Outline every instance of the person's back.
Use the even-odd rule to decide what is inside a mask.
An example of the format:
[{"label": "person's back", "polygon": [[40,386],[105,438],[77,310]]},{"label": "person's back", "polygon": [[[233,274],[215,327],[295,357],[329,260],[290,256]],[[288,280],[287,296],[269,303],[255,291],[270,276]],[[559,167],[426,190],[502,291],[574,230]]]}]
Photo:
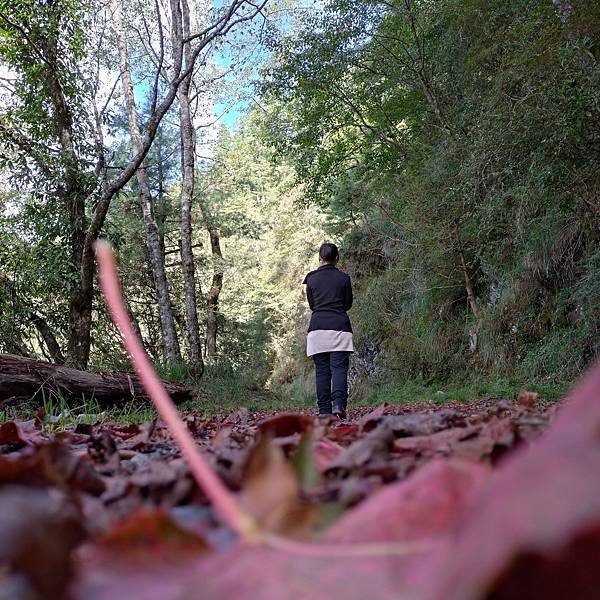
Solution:
[{"label": "person's back", "polygon": [[320,263],[319,268],[309,273],[304,280],[308,302],[312,312],[307,338],[307,355],[312,356],[315,363],[318,405],[320,414],[331,414],[333,401],[333,413],[345,419],[347,396],[347,373],[349,362],[349,354],[354,351],[351,325],[346,311],[351,308],[353,300],[350,277],[337,269],[338,251],[334,244],[323,244],[319,251]]},{"label": "person's back", "polygon": [[346,274],[338,270],[336,266],[331,264],[324,264],[316,270],[309,273],[305,279],[308,302],[310,307],[313,312],[310,325],[309,332],[317,330],[335,330],[353,332],[346,311],[350,309],[353,301],[350,277]]}]

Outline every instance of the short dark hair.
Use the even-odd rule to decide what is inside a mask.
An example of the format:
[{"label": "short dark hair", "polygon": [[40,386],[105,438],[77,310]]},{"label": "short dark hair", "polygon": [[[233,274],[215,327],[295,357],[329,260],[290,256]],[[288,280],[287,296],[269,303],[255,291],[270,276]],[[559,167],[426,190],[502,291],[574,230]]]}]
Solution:
[{"label": "short dark hair", "polygon": [[319,256],[323,261],[332,263],[336,261],[339,257],[339,253],[338,249],[336,245],[332,243],[323,243],[320,247],[319,252]]}]

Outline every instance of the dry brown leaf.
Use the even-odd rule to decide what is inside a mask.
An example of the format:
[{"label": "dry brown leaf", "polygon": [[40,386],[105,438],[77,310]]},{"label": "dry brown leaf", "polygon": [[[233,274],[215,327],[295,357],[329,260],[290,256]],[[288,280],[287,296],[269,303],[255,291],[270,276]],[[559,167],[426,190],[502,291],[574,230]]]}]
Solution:
[{"label": "dry brown leaf", "polygon": [[311,531],[316,522],[316,511],[312,506],[301,500],[299,486],[293,466],[286,458],[282,450],[265,437],[262,437],[251,453],[246,468],[243,482],[242,501],[245,507],[265,530],[295,537],[303,537]]},{"label": "dry brown leaf", "polygon": [[524,390],[521,390],[518,395],[518,403],[523,406],[529,408],[534,407],[539,395],[538,393]]}]

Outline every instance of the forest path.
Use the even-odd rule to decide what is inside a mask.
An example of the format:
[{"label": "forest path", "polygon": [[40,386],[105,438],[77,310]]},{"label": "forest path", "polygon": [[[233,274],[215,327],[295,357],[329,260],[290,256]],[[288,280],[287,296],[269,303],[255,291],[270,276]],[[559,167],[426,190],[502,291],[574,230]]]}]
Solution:
[{"label": "forest path", "polygon": [[[490,475],[488,468],[545,430],[558,405],[540,402],[532,396],[522,396],[519,402],[495,400],[455,403],[350,408],[348,420],[315,417],[304,411],[269,413],[240,409],[230,414],[206,418],[192,411],[184,415],[184,423],[215,472],[264,526],[285,535],[310,535],[316,527],[329,526],[334,537],[358,526],[370,536],[390,535],[386,525],[381,531],[381,506],[371,518],[373,502],[385,489],[407,502],[408,516],[401,517],[397,499],[386,510],[392,510],[394,528],[428,532],[449,526]],[[234,552],[232,532],[219,523],[203,492],[197,486],[166,426],[158,419],[143,423],[114,423],[82,424],[58,430],[43,418],[7,421],[0,426],[0,483],[9,484],[0,490],[4,516],[24,514],[27,518],[10,523],[20,543],[4,543],[4,555],[18,559],[22,541],[41,540],[18,569],[35,578],[42,589],[55,585],[56,577],[46,580],[34,565],[54,565],[77,590],[76,597],[107,598],[128,588],[134,596],[154,599],[175,597],[163,587],[188,585],[198,571],[180,572],[180,561],[215,560]],[[264,586],[262,578],[256,589],[242,560],[237,584],[249,585],[242,597],[250,597]],[[279,552],[286,576],[276,586],[287,588],[291,565],[303,564]],[[218,591],[205,597],[223,597],[221,573],[218,568],[209,579]],[[78,576],[72,580],[72,549],[85,540],[84,552],[77,554]],[[207,542],[214,551],[205,558]],[[343,561],[344,574],[351,565]]]},{"label": "forest path", "polygon": [[[318,502],[325,497],[347,507],[361,501],[383,485],[403,479],[436,457],[455,457],[493,465],[517,446],[534,438],[546,428],[558,404],[544,402],[525,396],[518,403],[495,399],[437,404],[388,405],[351,407],[345,422],[333,417],[318,418],[308,409],[282,412],[238,410],[230,414],[206,417],[194,412],[183,413],[188,429],[217,472],[232,490],[237,491],[244,487],[251,458],[262,438],[270,439],[293,462],[302,454],[302,465],[297,474],[302,479],[302,470],[313,469],[322,479],[322,486],[311,492],[311,501]],[[24,471],[16,481],[35,479],[45,485],[61,484],[99,497],[100,503],[93,509],[100,512],[105,527],[142,506],[172,507],[204,501],[166,426],[159,418],[143,423],[124,423],[112,422],[60,426],[42,416],[27,420],[7,421],[0,426],[0,478],[10,473],[2,474],[2,460],[16,461]],[[73,470],[75,464],[80,469],[72,480],[60,472]]]}]

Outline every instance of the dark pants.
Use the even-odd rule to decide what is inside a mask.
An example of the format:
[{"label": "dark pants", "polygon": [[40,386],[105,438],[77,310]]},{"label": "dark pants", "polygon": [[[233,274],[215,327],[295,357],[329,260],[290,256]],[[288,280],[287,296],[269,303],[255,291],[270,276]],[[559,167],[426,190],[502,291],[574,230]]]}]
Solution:
[{"label": "dark pants", "polygon": [[313,359],[315,364],[316,384],[317,402],[320,414],[332,414],[332,404],[334,409],[346,410],[348,396],[347,380],[350,352],[340,351],[313,354]]}]

